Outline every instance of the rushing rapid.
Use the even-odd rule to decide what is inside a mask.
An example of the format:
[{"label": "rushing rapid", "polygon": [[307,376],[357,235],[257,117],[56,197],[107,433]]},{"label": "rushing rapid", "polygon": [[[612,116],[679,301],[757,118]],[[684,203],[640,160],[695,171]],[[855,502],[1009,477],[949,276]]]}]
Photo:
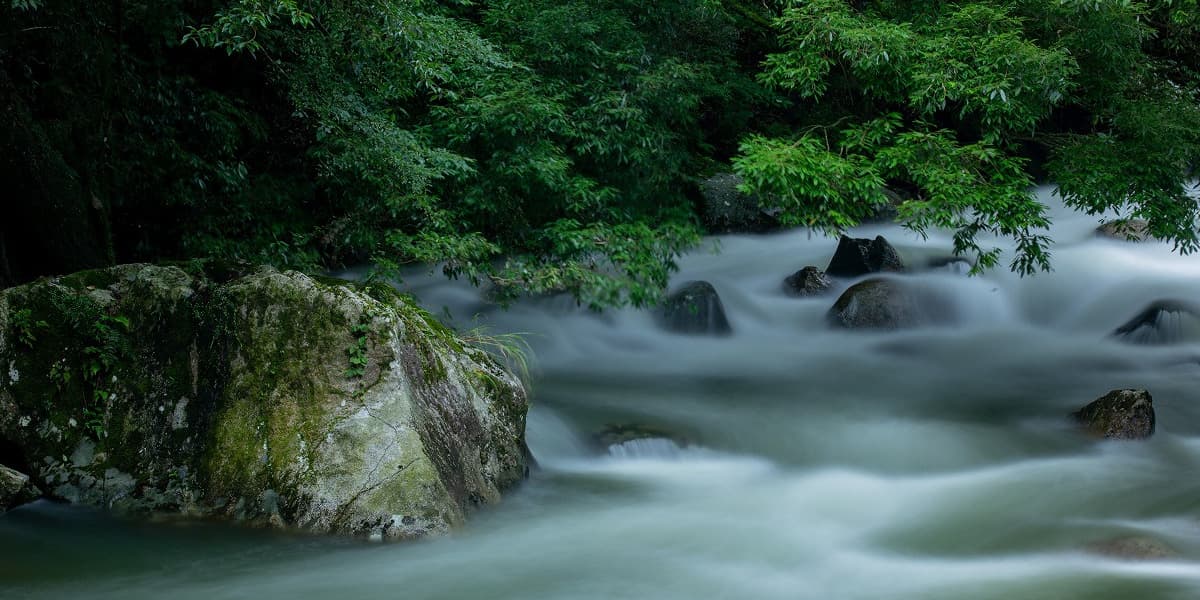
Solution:
[{"label": "rushing rapid", "polygon": [[[801,231],[714,238],[685,258],[673,283],[705,279],[719,291],[734,333],[724,338],[667,334],[648,311],[592,312],[563,297],[529,300],[503,312],[467,285],[416,273],[406,283],[428,308],[464,330],[483,325],[493,333],[522,332],[535,353],[528,441],[540,466],[525,485],[450,538],[411,544],[381,545],[243,530],[220,524],[134,523],[104,517],[91,511],[41,502],[0,517],[0,598],[192,598],[665,599],[1195,599],[1200,595],[1200,343],[1190,316],[1164,312],[1154,322],[1172,344],[1141,345],[1111,334],[1156,301],[1200,299],[1200,261],[1157,241],[1137,244],[1095,237],[1096,218],[1064,209],[1043,190],[1054,217],[1053,272],[1022,278],[1001,269],[970,278],[959,263],[920,269],[951,255],[948,232],[923,238],[893,225],[862,226],[855,237],[885,236],[914,270],[902,277],[937,297],[954,318],[947,323],[887,333],[831,329],[824,316],[838,294],[798,299],[783,294],[782,278],[807,265],[825,267],[838,241]],[[1146,388],[1153,394],[1159,424],[1152,439],[1136,442],[1098,441],[1079,432],[1066,415],[1115,388]],[[1170,552],[1148,561],[1103,550],[1120,539],[1152,540]],[[605,444],[597,436],[613,424],[663,433]]]}]

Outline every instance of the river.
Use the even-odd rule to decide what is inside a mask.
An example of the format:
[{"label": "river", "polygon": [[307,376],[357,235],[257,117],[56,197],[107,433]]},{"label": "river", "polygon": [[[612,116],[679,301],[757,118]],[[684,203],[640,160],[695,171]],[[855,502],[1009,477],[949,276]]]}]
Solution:
[{"label": "river", "polygon": [[[1002,269],[972,278],[945,268],[904,275],[943,298],[956,316],[955,323],[895,332],[834,331],[823,320],[833,298],[794,299],[781,293],[781,279],[804,265],[825,266],[837,241],[797,231],[755,236],[721,236],[683,259],[675,281],[706,279],[720,292],[735,334],[719,339],[664,333],[644,311],[589,312],[560,297],[526,302],[498,312],[467,286],[433,277],[411,277],[410,287],[434,313],[448,314],[464,329],[483,322],[494,332],[524,332],[536,354],[527,439],[541,467],[501,505],[476,514],[468,527],[445,540],[389,545],[244,530],[221,524],[137,523],[43,501],[0,517],[0,598],[316,599],[717,599],[1196,599],[1200,592],[1200,343],[1140,347],[1113,339],[1108,334],[1156,298],[1200,299],[1200,259],[1175,255],[1165,243],[1134,244],[1095,238],[1096,218],[1068,211],[1042,190],[1054,218],[1053,272],[1022,278]],[[1114,387],[1150,389],[1159,418],[1155,437],[1143,442],[1100,441],[1080,434],[1065,416]],[[912,265],[949,253],[950,236],[940,232],[924,240],[893,225],[860,226],[854,236],[886,236]],[[597,451],[591,434],[609,424],[634,424],[673,432],[681,441],[632,443],[608,453]],[[1165,560],[1127,560],[1091,551],[1098,542],[1129,537],[1153,538],[1174,550]]]}]

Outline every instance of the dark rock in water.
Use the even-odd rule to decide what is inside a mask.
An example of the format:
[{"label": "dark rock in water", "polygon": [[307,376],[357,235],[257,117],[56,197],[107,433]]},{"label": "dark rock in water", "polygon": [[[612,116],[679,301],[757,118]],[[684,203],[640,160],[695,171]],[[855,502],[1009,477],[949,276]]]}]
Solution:
[{"label": "dark rock in water", "polygon": [[10,509],[35,500],[40,496],[40,491],[30,482],[30,476],[0,464],[0,515]]},{"label": "dark rock in water", "polygon": [[827,275],[839,277],[855,277],[871,273],[890,271],[900,272],[905,270],[905,265],[893,247],[881,235],[872,240],[842,236],[839,241],[839,245],[826,270]]},{"label": "dark rock in water", "polygon": [[1104,223],[1095,230],[1098,236],[1124,241],[1137,242],[1144,242],[1155,238],[1149,232],[1148,222],[1141,219],[1123,219]]},{"label": "dark rock in water", "polygon": [[1200,340],[1200,307],[1187,302],[1174,300],[1160,300],[1152,303],[1131,319],[1116,329],[1112,335],[1122,341],[1145,345],[1163,345],[1196,340]]},{"label": "dark rock in water", "polygon": [[820,294],[828,290],[832,285],[832,280],[815,266],[807,266],[784,279],[783,290],[786,295],[796,297],[810,296]]},{"label": "dark rock in water", "polygon": [[1150,560],[1172,558],[1178,556],[1177,552],[1166,544],[1153,538],[1138,536],[1130,536],[1098,541],[1088,544],[1087,549],[1094,553],[1114,558],[1130,560]]},{"label": "dark rock in water", "polygon": [[1110,439],[1144,439],[1151,436],[1155,429],[1155,416],[1151,396],[1147,390],[1123,389],[1111,391],[1104,396],[1090,403],[1072,416],[1094,435]]},{"label": "dark rock in water", "polygon": [[742,177],[731,173],[716,174],[700,184],[703,201],[702,215],[704,224],[710,233],[759,233],[777,229],[780,225],[777,215],[779,210],[761,208],[759,198],[740,192],[737,188],[742,182]]},{"label": "dark rock in water", "polygon": [[660,320],[665,328],[673,332],[691,334],[729,335],[732,331],[719,296],[711,284],[705,281],[693,281],[686,284],[668,297],[661,313]]},{"label": "dark rock in water", "polygon": [[839,298],[827,314],[827,319],[832,326],[848,328],[883,329],[897,329],[921,324],[924,320],[918,307],[918,298],[904,286],[894,281],[883,279],[871,279],[859,283],[846,290]]}]

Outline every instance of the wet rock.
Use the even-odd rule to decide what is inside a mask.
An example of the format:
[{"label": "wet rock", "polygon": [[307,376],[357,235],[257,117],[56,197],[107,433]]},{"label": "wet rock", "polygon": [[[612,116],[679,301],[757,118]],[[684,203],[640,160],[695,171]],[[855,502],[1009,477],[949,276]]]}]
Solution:
[{"label": "wet rock", "polygon": [[896,329],[915,326],[925,321],[918,305],[918,298],[907,287],[893,280],[881,279],[870,279],[854,285],[844,292],[827,314],[827,320],[832,326],[854,329]]},{"label": "wet rock", "polygon": [[1099,226],[1096,230],[1098,236],[1124,241],[1137,242],[1144,242],[1155,238],[1149,232],[1148,222],[1141,219],[1123,219],[1108,222]]},{"label": "wet rock", "polygon": [[1088,544],[1087,549],[1093,553],[1119,559],[1132,560],[1153,560],[1177,557],[1178,553],[1168,545],[1156,539],[1142,536],[1130,536],[1098,541]]},{"label": "wet rock", "polygon": [[1189,302],[1166,299],[1153,302],[1131,319],[1117,328],[1111,335],[1124,342],[1143,345],[1163,345],[1200,340],[1200,308]]},{"label": "wet rock", "polygon": [[[527,399],[519,380],[483,351],[471,347],[390,286],[365,286],[266,268],[216,275],[200,264],[182,268],[124,264],[0,290],[0,444],[24,464],[36,465],[38,484],[52,498],[136,514],[171,513],[370,538],[403,539],[442,533],[463,523],[475,506],[499,501],[503,492],[524,478],[530,465],[524,434]],[[100,366],[90,357],[109,356]]]},{"label": "wet rock", "polygon": [[1112,390],[1104,396],[1090,403],[1072,415],[1087,431],[1096,436],[1111,439],[1144,439],[1151,436],[1155,429],[1155,416],[1151,394],[1147,390],[1133,389]]},{"label": "wet rock", "polygon": [[787,277],[783,282],[783,290],[786,295],[794,297],[802,297],[816,295],[823,293],[830,289],[833,284],[832,280],[815,266],[807,266]]},{"label": "wet rock", "polygon": [[21,505],[37,499],[40,495],[40,491],[32,484],[29,476],[6,466],[0,464],[0,514]]},{"label": "wet rock", "polygon": [[706,281],[693,281],[686,283],[679,289],[668,297],[660,313],[660,321],[663,327],[672,332],[688,334],[726,335],[733,332],[726,317],[723,305],[714,287]]},{"label": "wet rock", "polygon": [[880,272],[901,272],[905,270],[904,263],[890,243],[883,236],[878,236],[872,240],[842,236],[834,255],[825,271],[827,275],[838,277],[853,277]]},{"label": "wet rock", "polygon": [[762,208],[757,197],[742,193],[737,188],[742,182],[742,177],[732,173],[721,173],[713,176],[701,183],[701,195],[703,199],[702,218],[707,230],[712,233],[760,233],[777,229],[780,225],[778,218],[779,210]]}]

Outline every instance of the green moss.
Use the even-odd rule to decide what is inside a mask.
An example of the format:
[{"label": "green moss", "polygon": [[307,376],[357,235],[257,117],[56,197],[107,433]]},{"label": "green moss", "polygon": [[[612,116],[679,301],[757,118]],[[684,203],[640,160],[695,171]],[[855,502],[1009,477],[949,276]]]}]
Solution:
[{"label": "green moss", "polygon": [[451,329],[442,323],[432,314],[416,306],[409,305],[409,308],[416,313],[428,330],[451,349],[458,353],[464,352],[464,347],[456,332]]},{"label": "green moss", "polygon": [[119,280],[119,273],[116,269],[106,268],[83,271],[60,277],[56,279],[57,283],[67,288],[78,290],[85,290],[89,287],[99,289],[110,287]]},{"label": "green moss", "polygon": [[[2,434],[17,438],[28,457],[61,456],[87,437],[95,440],[97,463],[85,469],[99,475],[109,465],[126,472],[137,472],[142,479],[138,485],[154,485],[173,468],[185,431],[174,435],[158,421],[169,420],[175,403],[191,386],[185,351],[190,345],[195,328],[184,311],[183,318],[163,322],[168,310],[155,310],[155,302],[168,302],[168,295],[136,288],[139,277],[161,287],[181,274],[133,264],[104,271],[92,271],[40,282],[7,292],[6,300],[43,315],[49,325],[36,342],[17,357],[19,378],[10,391],[18,412],[31,424]],[[92,288],[108,285],[114,293],[99,297]]]},{"label": "green moss", "polygon": [[335,365],[324,365],[326,357],[340,355],[355,340],[346,324],[349,316],[318,296],[331,291],[327,285],[315,282],[308,290],[272,275],[256,279],[253,285],[233,285],[229,290],[233,303],[240,308],[229,316],[237,365],[224,392],[225,409],[217,415],[214,442],[207,461],[210,476],[228,496],[247,495],[253,490],[270,487],[285,495],[312,475],[304,469],[316,460],[316,453],[336,419],[331,410],[339,397],[349,396],[349,388],[343,389],[333,379],[342,380],[345,373],[334,370]]},{"label": "green moss", "polygon": [[392,286],[382,281],[375,280],[366,282],[361,285],[361,290],[368,296],[384,305],[393,306],[400,304],[411,304],[411,299]]}]

